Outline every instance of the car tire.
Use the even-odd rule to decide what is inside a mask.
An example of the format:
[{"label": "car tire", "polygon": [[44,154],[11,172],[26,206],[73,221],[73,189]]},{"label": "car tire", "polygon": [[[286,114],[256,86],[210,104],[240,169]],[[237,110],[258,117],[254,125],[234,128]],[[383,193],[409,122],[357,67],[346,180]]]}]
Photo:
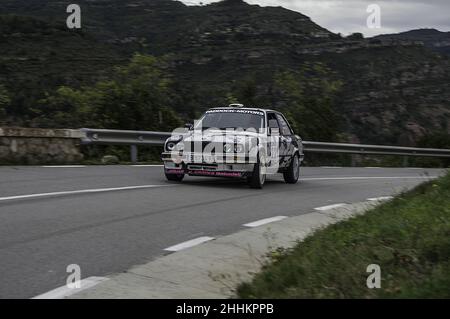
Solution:
[{"label": "car tire", "polygon": [[251,188],[258,189],[262,189],[264,185],[266,177],[266,176],[264,168],[261,163],[265,163],[261,159],[259,155],[258,156],[258,160],[254,167],[253,171],[251,176],[248,177],[248,183]]},{"label": "car tire", "polygon": [[165,173],[165,175],[168,181],[172,181],[181,182],[183,179],[185,175],[183,174],[169,174]]},{"label": "car tire", "polygon": [[291,184],[295,184],[298,182],[300,173],[300,162],[298,154],[295,154],[292,158],[291,162],[289,166],[285,172],[283,174],[284,179],[286,183]]}]

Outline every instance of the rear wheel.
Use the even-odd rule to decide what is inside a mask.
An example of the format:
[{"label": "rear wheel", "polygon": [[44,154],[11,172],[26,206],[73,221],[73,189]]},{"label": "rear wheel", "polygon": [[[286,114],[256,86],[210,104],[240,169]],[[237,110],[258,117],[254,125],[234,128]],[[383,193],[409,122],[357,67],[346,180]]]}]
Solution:
[{"label": "rear wheel", "polygon": [[248,179],[248,183],[251,188],[260,189],[262,189],[266,179],[266,170],[264,157],[260,156],[258,156],[258,161],[254,166],[254,168],[252,174]]},{"label": "rear wheel", "polygon": [[286,183],[293,184],[297,183],[299,178],[300,170],[300,162],[298,154],[295,154],[292,159],[290,164],[288,168],[283,174],[284,179]]},{"label": "rear wheel", "polygon": [[171,181],[175,181],[180,182],[183,180],[184,176],[184,174],[171,174],[165,173],[165,175],[167,179],[167,180]]}]

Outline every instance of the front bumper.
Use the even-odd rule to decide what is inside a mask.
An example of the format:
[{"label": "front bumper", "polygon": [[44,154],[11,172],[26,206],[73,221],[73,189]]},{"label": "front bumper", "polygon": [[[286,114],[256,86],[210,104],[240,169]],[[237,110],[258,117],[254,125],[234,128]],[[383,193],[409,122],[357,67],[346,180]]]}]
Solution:
[{"label": "front bumper", "polygon": [[255,163],[251,163],[248,157],[236,155],[226,155],[222,154],[214,155],[210,155],[206,158],[201,154],[188,153],[186,154],[180,153],[176,154],[171,152],[166,152],[162,154],[162,159],[164,163],[164,169],[167,174],[187,174],[191,176],[233,177],[240,178],[249,176],[253,171]]}]

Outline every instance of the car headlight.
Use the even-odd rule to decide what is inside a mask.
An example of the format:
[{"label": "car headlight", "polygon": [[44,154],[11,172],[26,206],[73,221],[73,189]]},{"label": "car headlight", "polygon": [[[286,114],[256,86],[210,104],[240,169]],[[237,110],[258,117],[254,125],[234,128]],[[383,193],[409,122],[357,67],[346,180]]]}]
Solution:
[{"label": "car headlight", "polygon": [[244,152],[244,145],[240,144],[237,144],[235,147],[235,151],[238,153],[240,153]]},{"label": "car headlight", "polygon": [[174,149],[176,145],[176,143],[172,142],[168,142],[166,147],[168,147],[166,148],[170,151],[174,150]]},{"label": "car headlight", "polygon": [[173,135],[167,139],[166,148],[167,151],[171,151],[175,150],[180,151],[184,150],[184,143],[182,143],[183,139],[183,136],[181,135]]},{"label": "car headlight", "polygon": [[224,147],[224,151],[225,153],[229,153],[233,152],[233,144],[225,144]]}]

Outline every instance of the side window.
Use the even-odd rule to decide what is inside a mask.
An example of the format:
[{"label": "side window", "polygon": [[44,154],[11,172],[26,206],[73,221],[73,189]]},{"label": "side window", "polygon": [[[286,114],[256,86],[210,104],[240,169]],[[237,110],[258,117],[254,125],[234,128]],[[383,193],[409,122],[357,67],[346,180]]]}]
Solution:
[{"label": "side window", "polygon": [[280,131],[282,135],[291,135],[293,134],[287,122],[283,116],[279,114],[276,114],[276,116],[278,120],[280,127]]},{"label": "side window", "polygon": [[279,125],[276,117],[274,113],[268,113],[267,115],[268,121],[268,125],[269,129],[272,128],[279,128]]}]

